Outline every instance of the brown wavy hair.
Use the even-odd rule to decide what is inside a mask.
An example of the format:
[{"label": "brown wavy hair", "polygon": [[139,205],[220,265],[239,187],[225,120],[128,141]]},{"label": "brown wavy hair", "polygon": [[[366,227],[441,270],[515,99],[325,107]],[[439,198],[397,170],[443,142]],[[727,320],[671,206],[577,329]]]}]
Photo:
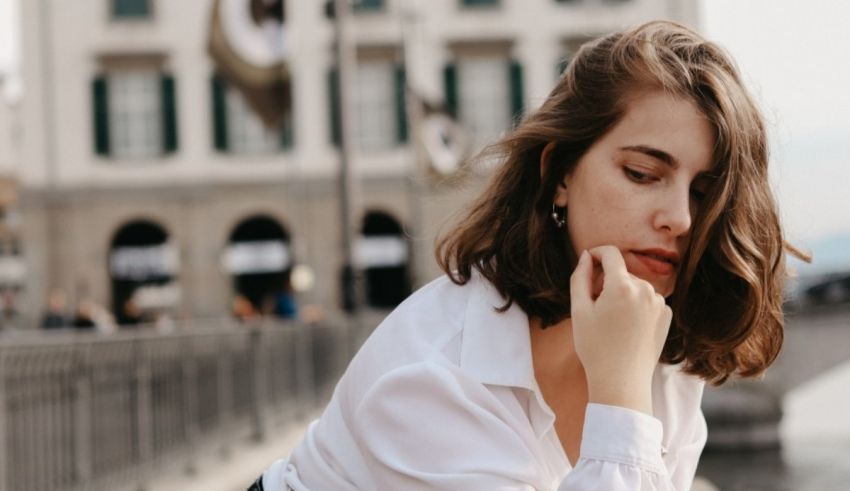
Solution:
[{"label": "brown wavy hair", "polygon": [[[693,223],[690,244],[682,260],[674,292],[667,300],[675,315],[660,360],[668,364],[683,363],[684,370],[719,386],[731,375],[750,377],[760,375],[776,359],[783,341],[783,288],[786,277],[784,249],[806,260],[807,256],[785,242],[768,178],[768,144],[763,116],[743,85],[734,61],[719,47],[683,25],[667,21],[653,21],[628,31],[611,34],[583,45],[539,110],[527,116],[514,131],[481,153],[479,158],[497,158],[503,161],[486,188],[457,226],[437,239],[436,256],[440,266],[456,284],[466,284],[475,268],[507,299],[502,312],[515,302],[529,315],[538,317],[549,327],[570,315],[569,278],[578,260],[567,233],[553,225],[550,215],[557,185],[571,172],[584,153],[623,118],[630,97],[647,90],[658,90],[695,103],[714,126],[716,137],[713,159],[715,178]],[[548,143],[556,141],[543,177],[539,171],[542,152]]]}]

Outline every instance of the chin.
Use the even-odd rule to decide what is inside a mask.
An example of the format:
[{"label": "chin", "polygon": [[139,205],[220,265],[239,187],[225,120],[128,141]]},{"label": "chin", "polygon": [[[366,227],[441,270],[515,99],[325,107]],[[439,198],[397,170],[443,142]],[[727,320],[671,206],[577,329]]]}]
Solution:
[{"label": "chin", "polygon": [[653,287],[656,293],[661,295],[666,298],[672,295],[675,286],[666,282],[653,281],[646,278],[642,278],[649,282]]},{"label": "chin", "polygon": [[673,293],[675,289],[673,285],[665,285],[659,288],[659,286],[655,285],[653,285],[657,293],[661,295],[666,298],[670,297]]}]

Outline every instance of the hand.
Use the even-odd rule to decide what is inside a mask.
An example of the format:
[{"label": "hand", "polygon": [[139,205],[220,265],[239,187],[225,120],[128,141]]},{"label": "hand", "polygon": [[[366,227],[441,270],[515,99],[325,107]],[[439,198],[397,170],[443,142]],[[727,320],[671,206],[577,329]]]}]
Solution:
[{"label": "hand", "polygon": [[[601,246],[582,253],[571,279],[572,328],[576,352],[584,368],[587,378],[590,402],[621,406],[652,414],[651,393],[651,379],[665,342],[672,317],[672,311],[651,284],[629,273],[619,250],[613,246]],[[593,291],[594,259],[601,261],[603,278],[601,292],[596,296]]]}]

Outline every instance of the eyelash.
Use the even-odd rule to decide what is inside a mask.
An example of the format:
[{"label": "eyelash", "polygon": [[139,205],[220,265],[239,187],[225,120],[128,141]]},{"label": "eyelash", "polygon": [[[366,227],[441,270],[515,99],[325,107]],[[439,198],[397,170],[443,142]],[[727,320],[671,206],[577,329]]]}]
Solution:
[{"label": "eyelash", "polygon": [[658,179],[647,174],[633,169],[628,167],[624,167],[624,171],[627,176],[628,177],[635,182],[643,184],[644,183],[653,182]]},{"label": "eyelash", "polygon": [[[648,174],[628,167],[624,167],[624,172],[630,180],[639,184],[645,184],[657,181],[657,178]],[[691,193],[696,201],[701,202],[705,197],[706,193],[692,188]]]}]

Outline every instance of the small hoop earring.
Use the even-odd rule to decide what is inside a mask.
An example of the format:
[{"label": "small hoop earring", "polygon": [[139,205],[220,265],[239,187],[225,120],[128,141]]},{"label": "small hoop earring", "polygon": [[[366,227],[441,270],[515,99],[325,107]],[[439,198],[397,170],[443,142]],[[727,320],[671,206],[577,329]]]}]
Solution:
[{"label": "small hoop earring", "polygon": [[553,202],[552,207],[552,211],[551,216],[557,228],[562,228],[566,223],[566,208],[561,208],[560,215],[557,208]]}]

